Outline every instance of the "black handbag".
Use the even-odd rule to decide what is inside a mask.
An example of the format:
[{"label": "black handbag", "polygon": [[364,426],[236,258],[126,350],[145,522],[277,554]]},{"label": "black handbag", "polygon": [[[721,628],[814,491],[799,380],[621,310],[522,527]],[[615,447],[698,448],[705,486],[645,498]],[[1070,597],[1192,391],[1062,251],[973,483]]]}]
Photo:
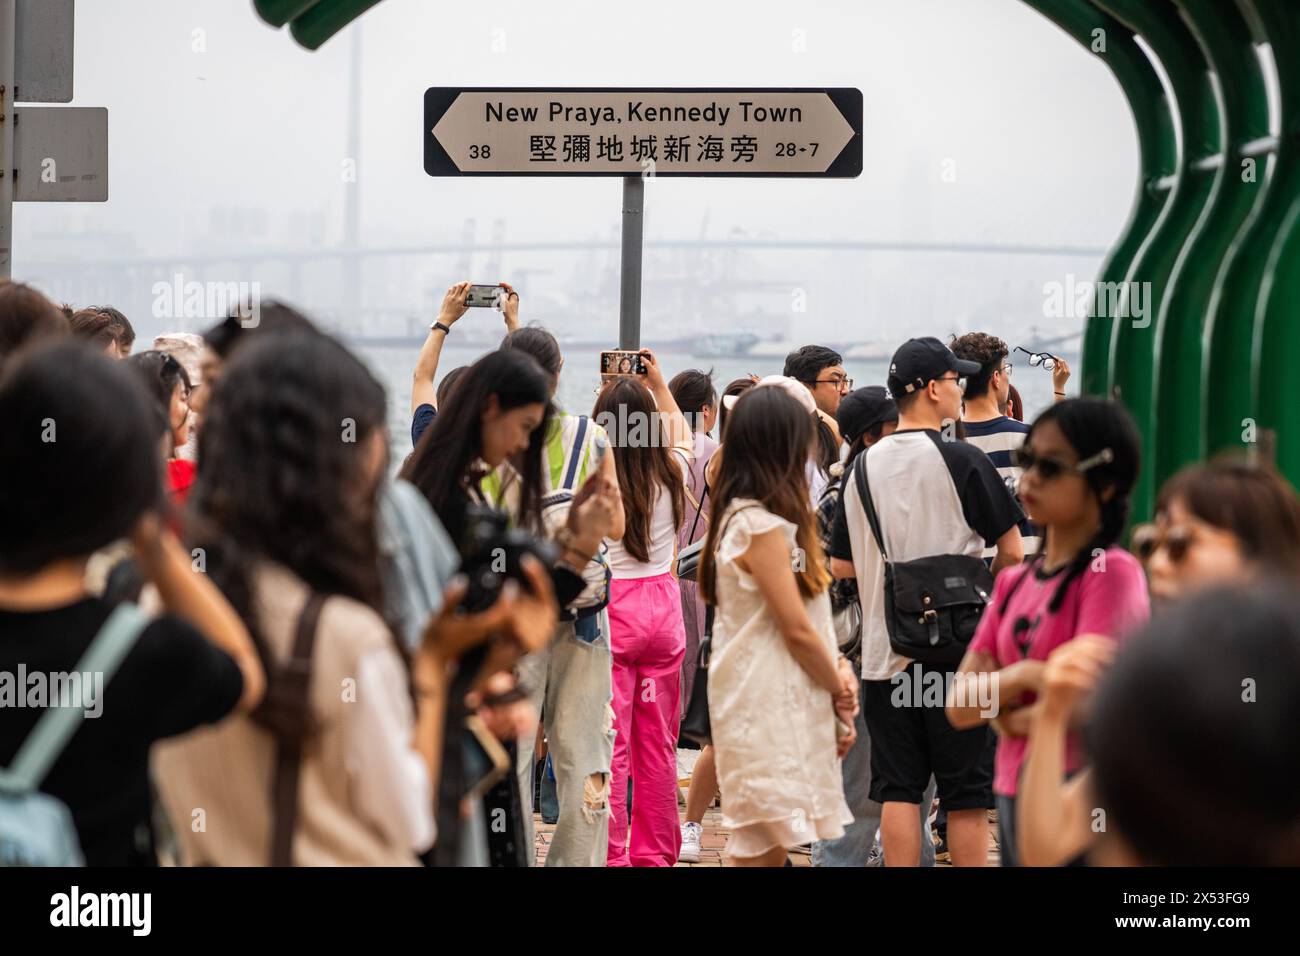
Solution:
[{"label": "black handbag", "polygon": [[711,649],[711,635],[714,618],[714,607],[710,604],[705,607],[705,627],[699,649],[698,666],[696,671],[691,695],[679,729],[679,739],[703,747],[711,744],[711,728],[707,690],[709,661]]},{"label": "black handbag", "polygon": [[993,575],[980,557],[965,555],[936,555],[903,562],[890,562],[885,548],[867,477],[866,454],[860,454],[855,465],[857,488],[884,563],[885,621],[891,647],[897,654],[932,665],[951,666],[960,661],[975,631],[993,588]]},{"label": "black handbag", "polygon": [[[707,685],[715,611],[714,604],[705,604],[705,625],[700,644],[697,668],[691,694],[679,728],[679,740],[703,747],[711,744],[711,726]],[[753,506],[746,506],[735,511],[728,517],[728,521],[741,511]],[[694,578],[694,568],[692,568],[692,581]]]},{"label": "black handbag", "polygon": [[[699,563],[708,535],[678,551],[675,568],[676,576],[679,580],[695,581]],[[701,516],[703,500],[708,493],[708,485],[706,480],[692,525],[689,537],[693,538]]]}]

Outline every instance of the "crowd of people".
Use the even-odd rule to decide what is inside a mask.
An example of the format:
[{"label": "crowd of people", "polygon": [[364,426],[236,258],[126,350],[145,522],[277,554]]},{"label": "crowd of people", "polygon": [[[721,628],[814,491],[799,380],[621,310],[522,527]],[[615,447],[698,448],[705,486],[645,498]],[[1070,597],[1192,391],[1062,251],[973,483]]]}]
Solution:
[{"label": "crowd of people", "polygon": [[[1133,528],[1129,499],[1144,463],[1136,429],[1117,401],[1067,396],[1068,362],[1052,357],[1054,403],[1025,423],[1006,341],[987,333],[908,339],[894,352],[885,381],[856,386],[835,350],[815,344],[792,351],[780,373],[717,384],[700,368],[669,374],[651,349],[605,376],[591,409],[560,409],[556,396],[566,357],[546,328],[521,324],[519,292],[501,282],[502,342],[466,367],[439,369],[444,346],[468,312],[469,282],[449,287],[413,366],[410,448],[392,448],[386,389],[346,346],[284,303],[238,310],[199,335],[170,332],[138,352],[130,319],[112,307],[61,308],[27,285],[0,281],[0,769],[0,864],[532,866],[535,806],[554,825],[547,866],[667,866],[700,860],[705,811],[718,802],[732,866],[782,866],[803,846],[816,866],[985,865],[995,844],[1001,864],[1300,864],[1300,602],[1300,497],[1269,463],[1247,453],[1187,467],[1162,487],[1152,523]],[[682,749],[698,749],[686,794],[678,786]]]}]

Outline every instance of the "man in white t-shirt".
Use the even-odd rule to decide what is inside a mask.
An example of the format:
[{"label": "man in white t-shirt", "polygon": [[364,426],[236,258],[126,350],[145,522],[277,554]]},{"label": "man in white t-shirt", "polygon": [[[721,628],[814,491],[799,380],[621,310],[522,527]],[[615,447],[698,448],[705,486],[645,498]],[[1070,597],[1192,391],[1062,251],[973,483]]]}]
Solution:
[{"label": "man in white t-shirt", "polygon": [[[862,614],[863,713],[871,741],[872,799],[882,803],[881,832],[884,855],[890,866],[918,865],[921,843],[918,807],[932,774],[949,815],[949,845],[954,865],[983,865],[987,856],[987,810],[993,806],[992,777],[984,755],[988,745],[987,728],[957,732],[945,719],[942,693],[935,701],[911,688],[924,688],[938,678],[945,689],[954,669],[931,666],[902,657],[891,648],[884,615],[884,565],[852,472],[845,476],[840,506],[832,531],[832,573],[839,578],[857,577]],[[955,425],[961,411],[964,376],[978,371],[980,366],[960,360],[936,338],[909,339],[893,356],[888,383],[899,410],[898,429],[861,454],[855,467],[865,467],[885,546],[895,563],[940,554],[980,555],[986,544],[996,545],[993,572],[1019,562],[1023,556],[1018,523],[1022,514],[988,457],[974,446],[956,440]]]}]

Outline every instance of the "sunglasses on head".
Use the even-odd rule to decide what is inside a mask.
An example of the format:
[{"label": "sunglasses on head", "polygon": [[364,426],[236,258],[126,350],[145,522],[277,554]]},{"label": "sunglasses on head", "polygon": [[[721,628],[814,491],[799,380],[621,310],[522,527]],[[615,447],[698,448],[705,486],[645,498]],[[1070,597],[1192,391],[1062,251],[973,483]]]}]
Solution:
[{"label": "sunglasses on head", "polygon": [[1035,455],[1031,450],[1023,446],[1012,451],[1013,463],[1025,473],[1036,468],[1043,480],[1052,480],[1066,473],[1082,474],[1095,467],[1113,462],[1114,457],[1111,448],[1105,448],[1096,454],[1073,465],[1068,464],[1056,458]]},{"label": "sunglasses on head", "polygon": [[1046,352],[1033,352],[1022,347],[1016,347],[1015,351],[1025,352],[1029,357],[1028,362],[1031,367],[1041,367],[1046,370],[1051,371],[1055,368],[1057,361],[1056,357]]},{"label": "sunglasses on head", "polygon": [[1184,526],[1164,526],[1153,524],[1144,524],[1133,530],[1131,549],[1143,563],[1148,562],[1160,549],[1164,548],[1171,563],[1178,564],[1184,559],[1191,545],[1195,542],[1196,534],[1192,529]]}]

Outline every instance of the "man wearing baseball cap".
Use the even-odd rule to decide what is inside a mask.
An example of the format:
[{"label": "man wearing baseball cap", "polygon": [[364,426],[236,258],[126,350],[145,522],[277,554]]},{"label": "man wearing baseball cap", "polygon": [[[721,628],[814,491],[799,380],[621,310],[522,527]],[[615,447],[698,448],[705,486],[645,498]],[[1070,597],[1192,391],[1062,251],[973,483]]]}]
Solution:
[{"label": "man wearing baseball cap", "polygon": [[[870,797],[870,741],[863,715],[861,710],[853,722],[858,740],[841,761],[845,798],[854,817],[853,823],[845,827],[845,834],[838,839],[814,842],[811,851],[812,865],[818,867],[857,867],[880,865],[872,856],[876,833],[880,823],[881,805]],[[843,397],[836,412],[837,424],[842,438],[849,446],[846,461],[832,465],[830,479],[816,507],[818,531],[823,551],[830,553],[832,526],[839,507],[843,477],[860,453],[894,431],[899,417],[895,402],[883,386],[868,386],[855,390]],[[852,647],[855,634],[860,636],[861,613],[855,578],[844,578],[832,582],[830,594],[837,641],[850,661],[856,673],[860,672],[860,644]],[[921,847],[921,866],[934,866],[935,850],[931,841],[923,841]],[[928,803],[919,811],[928,818]]]},{"label": "man wearing baseball cap", "polygon": [[[949,818],[948,839],[953,865],[983,865],[987,856],[987,810],[993,806],[992,779],[984,753],[988,746],[987,728],[958,732],[946,720],[942,703],[913,690],[941,681],[946,689],[954,669],[912,661],[893,652],[884,616],[884,561],[871,531],[854,472],[847,472],[829,547],[834,577],[856,579],[862,614],[862,711],[871,742],[871,799],[881,802],[881,835],[887,865],[914,866],[920,861],[922,830],[919,811],[932,774]],[[994,573],[1023,559],[1018,522],[1023,515],[988,457],[976,447],[957,440],[953,430],[961,415],[964,378],[981,370],[978,364],[960,360],[935,337],[909,339],[893,355],[887,384],[898,409],[898,429],[865,450],[853,468],[864,469],[890,561],[901,562],[942,554],[980,556],[986,545],[995,546]]]}]

